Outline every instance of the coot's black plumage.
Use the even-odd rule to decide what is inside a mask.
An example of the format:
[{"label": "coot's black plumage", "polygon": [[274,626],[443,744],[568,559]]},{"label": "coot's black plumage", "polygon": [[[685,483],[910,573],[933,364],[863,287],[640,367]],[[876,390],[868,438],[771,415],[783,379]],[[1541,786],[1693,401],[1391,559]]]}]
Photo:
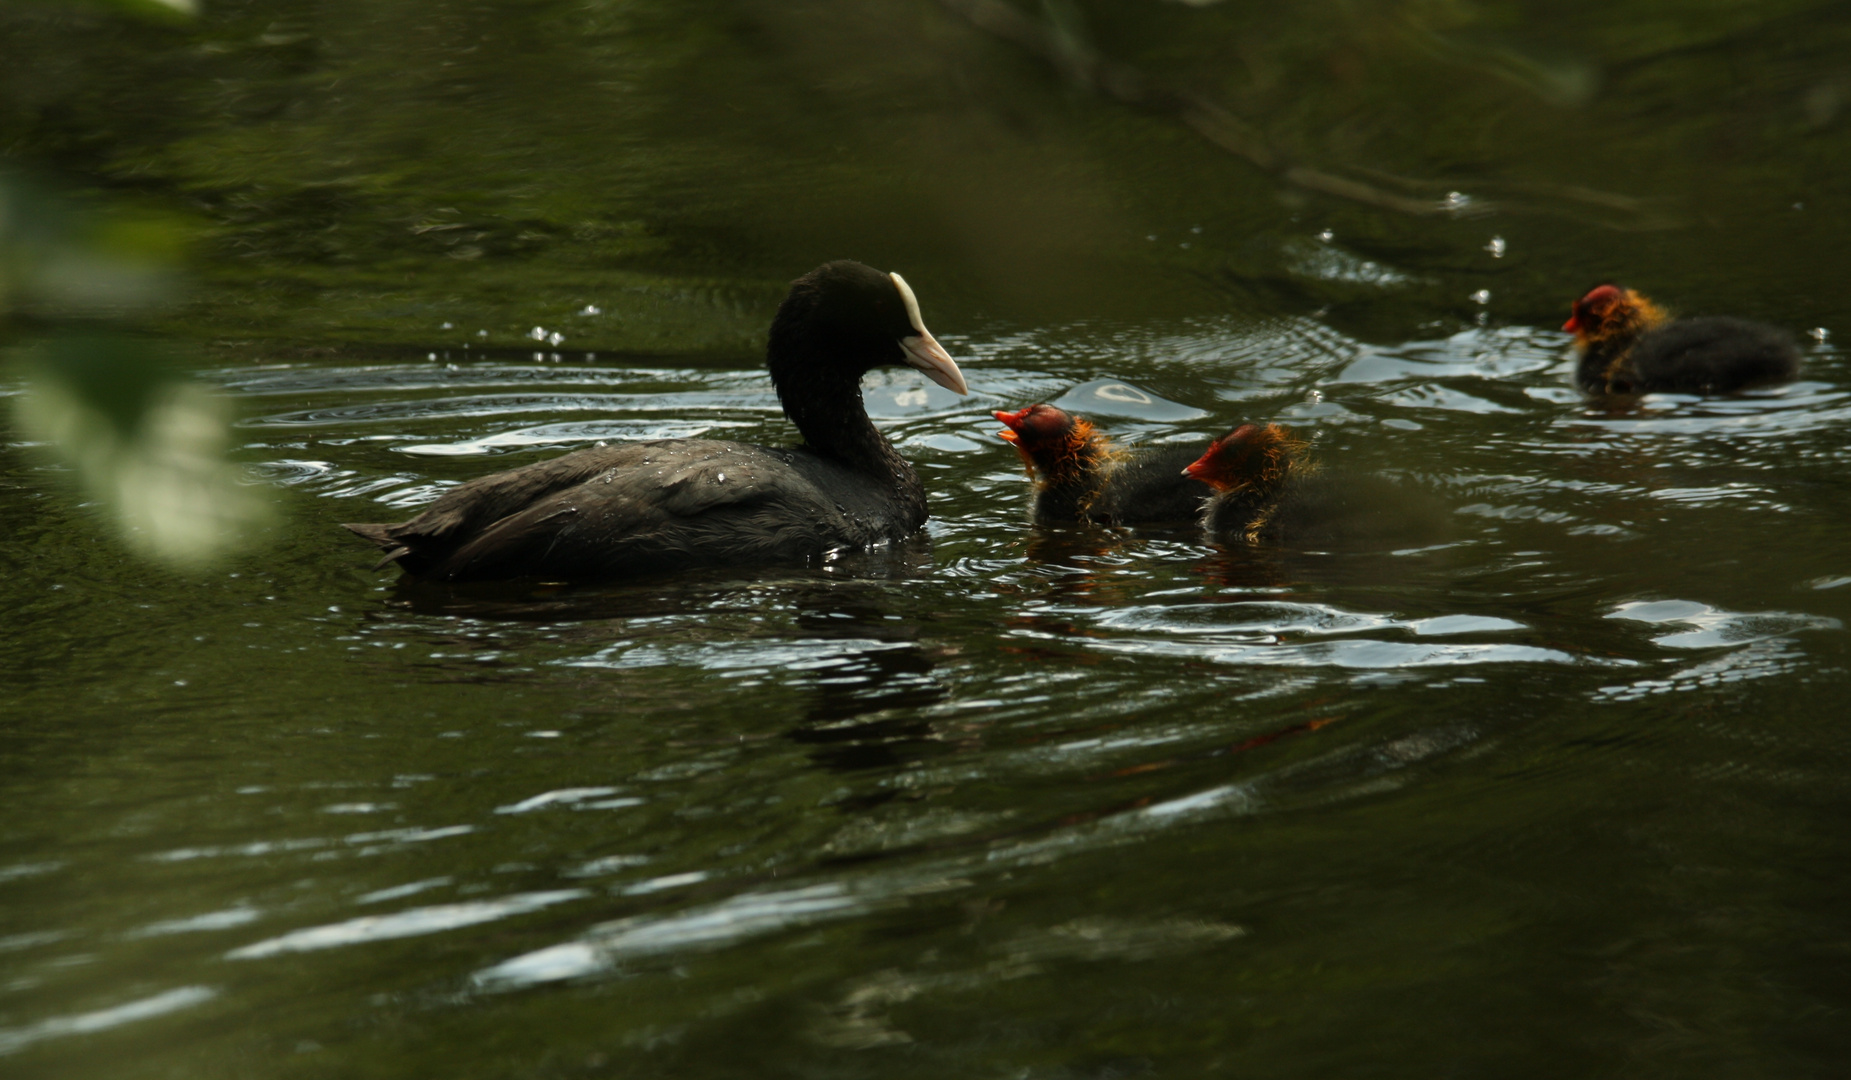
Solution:
[{"label": "coot's black plumage", "polygon": [[867,417],[859,381],[872,368],[906,363],[959,395],[968,392],[961,371],[923,325],[915,298],[903,279],[851,261],[837,261],[797,279],[772,321],[767,366],[785,412],[805,438],[801,447],[775,447],[701,439],[660,440],[594,447],[536,464],[475,479],[446,493],[419,516],[399,524],[349,524],[344,526],[387,551],[381,566],[395,562],[411,576],[446,581],[506,579],[589,580],[710,566],[798,563],[825,553],[899,539],[918,529],[928,518],[923,488],[915,472]]},{"label": "coot's black plumage", "polygon": [[1193,522],[1201,510],[1206,490],[1178,471],[1201,454],[1204,445],[1170,446],[1131,450],[1115,447],[1088,421],[1049,404],[1035,404],[1015,412],[995,411],[994,416],[1007,426],[998,436],[1013,445],[1038,482],[1031,515],[1038,524],[1090,523],[1116,525]]},{"label": "coot's black plumage", "polygon": [[1637,291],[1603,283],[1578,299],[1563,329],[1573,333],[1580,356],[1576,381],[1589,394],[1636,394],[1653,392],[1722,394],[1790,381],[1798,376],[1800,352],[1791,334],[1776,327],[1730,317],[1672,318]]}]

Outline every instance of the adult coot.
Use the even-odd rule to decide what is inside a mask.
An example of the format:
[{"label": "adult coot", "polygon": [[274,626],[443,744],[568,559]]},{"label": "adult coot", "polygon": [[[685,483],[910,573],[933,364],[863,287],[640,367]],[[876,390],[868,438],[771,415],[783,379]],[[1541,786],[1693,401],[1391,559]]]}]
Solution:
[{"label": "adult coot", "polygon": [[1288,543],[1297,546],[1329,545],[1346,547],[1436,542],[1447,537],[1448,510],[1434,498],[1382,476],[1325,472],[1308,454],[1306,443],[1279,424],[1243,424],[1210,445],[1208,451],[1184,470],[1184,474],[1214,490],[1202,514],[1203,525],[1214,538],[1223,542]]},{"label": "adult coot", "polygon": [[1580,356],[1576,379],[1587,394],[1633,394],[1653,392],[1721,394],[1793,380],[1798,375],[1800,355],[1793,337],[1777,327],[1729,317],[1674,319],[1639,292],[1604,283],[1577,300],[1563,330],[1573,333]]},{"label": "adult coot", "polygon": [[905,363],[958,395],[969,392],[959,367],[924,327],[914,294],[903,279],[853,261],[831,262],[796,280],[771,323],[767,365],[784,410],[805,439],[800,447],[774,447],[701,439],[658,440],[592,447],[544,462],[479,478],[447,492],[416,517],[399,524],[348,524],[344,526],[387,551],[380,567],[396,562],[410,576],[444,581],[504,579],[590,580],[707,566],[802,562],[829,552],[899,539],[919,528],[928,516],[922,485],[914,471],[870,421],[861,398],[860,378],[872,368]]},{"label": "adult coot", "polygon": [[1092,523],[1111,525],[1193,521],[1200,514],[1206,491],[1178,471],[1202,453],[1202,445],[1127,450],[1113,446],[1090,422],[1049,404],[1035,404],[1015,412],[995,411],[994,416],[1007,427],[997,434],[1014,447],[1038,483],[1031,512],[1037,524]]}]

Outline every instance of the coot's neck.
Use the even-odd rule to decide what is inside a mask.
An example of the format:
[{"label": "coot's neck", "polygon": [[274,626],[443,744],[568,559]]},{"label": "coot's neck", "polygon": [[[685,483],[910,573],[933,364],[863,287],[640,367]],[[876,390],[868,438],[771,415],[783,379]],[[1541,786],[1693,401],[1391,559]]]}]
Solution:
[{"label": "coot's neck", "polygon": [[858,380],[807,381],[801,394],[783,385],[778,387],[784,410],[813,450],[855,468],[877,475],[884,474],[888,463],[906,464],[867,415]]},{"label": "coot's neck", "polygon": [[925,495],[917,474],[867,416],[858,376],[851,368],[837,365],[789,367],[773,363],[773,378],[785,412],[812,451],[848,467],[891,491],[915,526],[925,520]]}]

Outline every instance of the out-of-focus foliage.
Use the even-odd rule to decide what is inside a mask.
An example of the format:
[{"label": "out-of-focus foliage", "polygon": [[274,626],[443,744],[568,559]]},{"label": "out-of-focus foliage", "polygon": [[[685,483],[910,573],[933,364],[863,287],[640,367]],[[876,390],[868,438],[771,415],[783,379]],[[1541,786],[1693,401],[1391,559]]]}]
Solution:
[{"label": "out-of-focus foliage", "polygon": [[51,324],[76,320],[120,320],[150,314],[174,299],[176,276],[173,268],[187,240],[187,231],[171,217],[119,208],[82,212],[41,184],[0,173],[0,318]]},{"label": "out-of-focus foliage", "polygon": [[200,0],[39,0],[43,3],[60,6],[89,6],[117,10],[151,22],[162,23],[182,23],[190,21],[201,13]]},{"label": "out-of-focus foliage", "polygon": [[226,458],[230,417],[222,399],[186,376],[179,363],[158,344],[125,328],[129,320],[155,312],[174,293],[172,265],[185,233],[176,223],[153,215],[79,211],[38,185],[0,174],[0,321],[15,369],[24,375],[24,390],[11,398],[16,428],[73,466],[82,489],[105,508],[131,547],[159,561],[178,566],[199,565],[237,544],[263,515],[264,505]]},{"label": "out-of-focus foliage", "polygon": [[181,566],[198,565],[236,546],[263,515],[265,505],[226,457],[230,415],[223,398],[180,374],[149,344],[126,336],[69,334],[50,339],[28,352],[29,388],[16,398],[15,419],[24,433],[47,442],[75,466],[83,486],[108,509],[130,546],[160,561]]}]

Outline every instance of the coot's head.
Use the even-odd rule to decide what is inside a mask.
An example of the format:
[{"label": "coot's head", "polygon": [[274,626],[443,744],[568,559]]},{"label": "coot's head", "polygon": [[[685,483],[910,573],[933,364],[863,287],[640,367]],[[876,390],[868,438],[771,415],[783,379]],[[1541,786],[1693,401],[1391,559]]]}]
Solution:
[{"label": "coot's head", "polygon": [[828,262],[793,282],[771,325],[768,361],[773,381],[788,411],[796,394],[799,398],[815,395],[822,386],[838,393],[844,387],[858,388],[860,376],[879,366],[902,365],[917,368],[933,381],[961,395],[969,391],[957,364],[925,328],[914,293],[899,273],[884,273],[852,260]]},{"label": "coot's head", "polygon": [[1606,282],[1590,290],[1574,304],[1570,316],[1561,329],[1575,334],[1578,343],[1584,344],[1619,334],[1634,333],[1665,321],[1665,314],[1640,293]]},{"label": "coot's head", "polygon": [[1265,486],[1282,480],[1306,448],[1306,444],[1291,433],[1289,429],[1277,424],[1244,424],[1214,442],[1200,458],[1184,468],[1183,474],[1207,484],[1218,492],[1241,490],[1255,486]]},{"label": "coot's head", "polygon": [[995,411],[993,415],[1007,427],[997,435],[1015,448],[1032,475],[1038,471],[1049,479],[1060,479],[1095,462],[1100,454],[1099,437],[1089,421],[1048,404],[1035,404],[1014,412]]}]

